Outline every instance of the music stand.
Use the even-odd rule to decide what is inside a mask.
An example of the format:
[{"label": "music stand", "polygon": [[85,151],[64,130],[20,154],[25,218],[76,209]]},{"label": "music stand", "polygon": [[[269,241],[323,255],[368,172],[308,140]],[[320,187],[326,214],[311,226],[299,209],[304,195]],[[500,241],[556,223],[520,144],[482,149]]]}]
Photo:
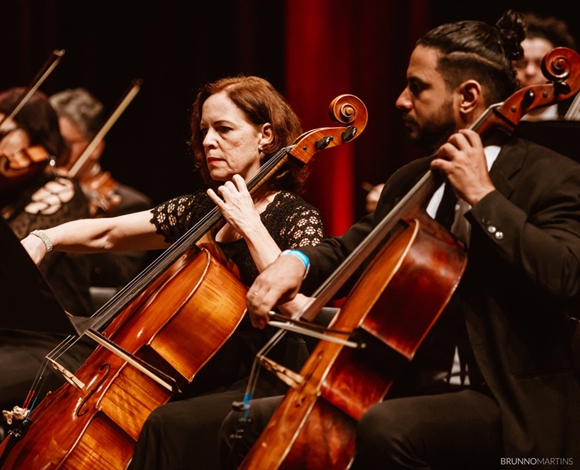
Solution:
[{"label": "music stand", "polygon": [[0,329],[22,330],[27,331],[70,335],[76,333],[75,329],[64,310],[57,300],[43,276],[4,219],[0,216]]}]

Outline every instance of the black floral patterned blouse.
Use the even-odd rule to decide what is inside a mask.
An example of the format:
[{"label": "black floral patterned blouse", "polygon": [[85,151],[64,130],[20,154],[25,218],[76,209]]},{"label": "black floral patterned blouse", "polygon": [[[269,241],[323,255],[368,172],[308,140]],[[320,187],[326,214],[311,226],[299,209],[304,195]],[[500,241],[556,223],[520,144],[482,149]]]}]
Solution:
[{"label": "black floral patterned blouse", "polygon": [[[323,239],[323,227],[321,218],[318,210],[293,193],[286,191],[280,191],[261,215],[261,220],[268,231],[281,250],[317,245]],[[215,206],[203,190],[194,194],[177,197],[159,205],[152,210],[153,216],[151,220],[156,227],[158,233],[162,234],[168,242],[174,242],[196,223]],[[244,239],[240,239],[234,242],[218,244],[224,253],[237,265],[240,271],[242,280],[246,285],[250,285],[257,276],[258,272]]]}]

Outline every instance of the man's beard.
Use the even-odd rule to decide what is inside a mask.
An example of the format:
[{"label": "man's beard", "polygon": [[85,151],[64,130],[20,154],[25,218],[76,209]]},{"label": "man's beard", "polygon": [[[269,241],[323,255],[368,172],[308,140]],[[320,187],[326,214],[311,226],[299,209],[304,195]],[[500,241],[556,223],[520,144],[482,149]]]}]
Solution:
[{"label": "man's beard", "polygon": [[415,124],[416,134],[411,136],[411,141],[419,147],[431,150],[435,150],[446,141],[449,136],[456,130],[456,124],[453,118],[452,103],[449,101],[444,104],[443,108],[426,123],[421,126],[419,126],[416,120],[407,114],[404,119]]}]

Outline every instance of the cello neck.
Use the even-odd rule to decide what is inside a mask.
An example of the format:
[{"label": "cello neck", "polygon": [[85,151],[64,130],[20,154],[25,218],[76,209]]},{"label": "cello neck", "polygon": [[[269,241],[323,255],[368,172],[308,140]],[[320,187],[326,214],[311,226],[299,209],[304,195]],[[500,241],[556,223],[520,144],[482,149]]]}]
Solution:
[{"label": "cello neck", "polygon": [[[331,102],[329,111],[333,120],[346,125],[339,127],[329,127],[311,130],[298,137],[292,145],[281,149],[263,164],[257,172],[247,181],[247,187],[251,194],[255,194],[286,162],[290,155],[302,164],[306,164],[313,155],[319,151],[341,145],[355,139],[365,128],[368,116],[365,105],[356,97],[352,95],[341,95]],[[104,326],[121,311],[129,305],[132,301],[199,241],[203,236],[223,223],[223,216],[220,210],[216,206],[191,228],[169,248],[162,253],[155,261],[96,312],[92,320],[83,326],[85,332],[89,327],[98,330]]]}]

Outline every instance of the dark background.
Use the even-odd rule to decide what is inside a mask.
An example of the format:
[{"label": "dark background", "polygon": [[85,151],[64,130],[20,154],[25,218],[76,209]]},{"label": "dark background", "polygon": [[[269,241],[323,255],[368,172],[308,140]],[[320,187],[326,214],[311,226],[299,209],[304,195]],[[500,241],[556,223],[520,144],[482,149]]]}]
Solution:
[{"label": "dark background", "polygon": [[451,20],[474,19],[494,23],[507,8],[555,16],[566,20],[578,43],[580,36],[580,16],[571,10],[572,2],[491,2],[472,2],[444,0],[263,0],[229,1],[41,0],[29,1],[3,0],[1,9],[3,70],[0,76],[0,89],[27,85],[54,49],[66,49],[65,57],[40,89],[49,95],[67,88],[85,87],[112,111],[134,78],[144,79],[141,91],[109,132],[102,164],[116,179],[147,193],[157,203],[200,187],[200,180],[192,170],[192,159],[187,142],[189,137],[188,116],[198,86],[210,80],[239,73],[260,75],[273,83],[287,98],[303,122],[304,130],[332,125],[327,116],[328,103],[338,94],[353,93],[364,101],[370,114],[367,129],[356,141],[340,149],[320,153],[313,164],[314,170],[304,197],[321,208],[329,234],[338,234],[365,212],[363,182],[380,183],[405,162],[424,154],[409,145],[393,103],[404,86],[406,62],[416,40],[432,27]]}]

